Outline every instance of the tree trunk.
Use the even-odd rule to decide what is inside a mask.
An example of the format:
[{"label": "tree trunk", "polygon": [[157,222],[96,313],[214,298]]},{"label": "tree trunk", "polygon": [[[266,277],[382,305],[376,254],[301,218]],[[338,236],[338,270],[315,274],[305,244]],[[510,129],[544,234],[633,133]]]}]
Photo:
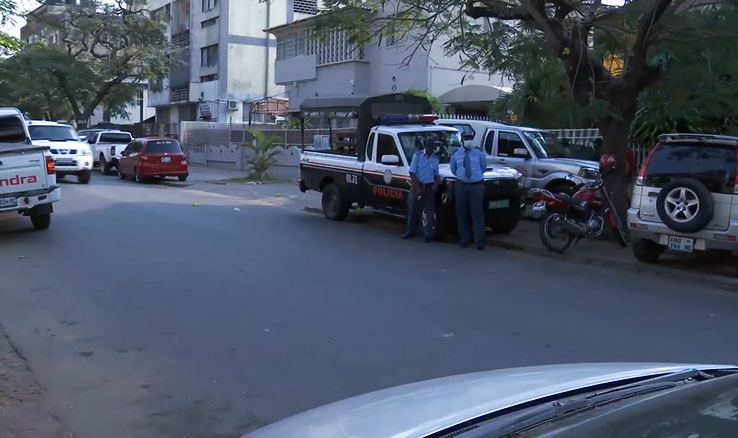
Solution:
[{"label": "tree trunk", "polygon": [[617,162],[617,166],[614,172],[604,175],[604,180],[609,193],[611,193],[613,202],[619,216],[625,221],[627,211],[630,197],[627,172],[626,150],[629,146],[629,130],[632,120],[628,120],[611,117],[607,117],[597,123],[604,141],[600,153],[601,155],[610,154],[614,156]]}]

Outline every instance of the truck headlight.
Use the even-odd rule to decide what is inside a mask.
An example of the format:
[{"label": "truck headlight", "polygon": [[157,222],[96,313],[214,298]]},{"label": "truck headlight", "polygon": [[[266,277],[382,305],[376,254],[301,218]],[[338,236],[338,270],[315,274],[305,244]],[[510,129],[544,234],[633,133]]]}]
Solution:
[{"label": "truck headlight", "polygon": [[84,156],[91,156],[92,154],[91,150],[89,149],[81,149],[80,154]]},{"label": "truck headlight", "polygon": [[578,176],[579,176],[585,179],[596,179],[600,177],[600,173],[597,169],[585,167],[583,167],[578,171]]}]

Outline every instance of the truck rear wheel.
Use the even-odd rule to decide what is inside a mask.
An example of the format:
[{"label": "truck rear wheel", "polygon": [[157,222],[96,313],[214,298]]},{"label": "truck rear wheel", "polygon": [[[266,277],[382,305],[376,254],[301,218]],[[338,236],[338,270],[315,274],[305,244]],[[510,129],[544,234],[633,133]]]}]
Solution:
[{"label": "truck rear wheel", "polygon": [[347,217],[349,210],[349,205],[343,198],[338,187],[332,183],[324,187],[322,194],[322,208],[325,216],[330,220],[341,221]]},{"label": "truck rear wheel", "polygon": [[44,214],[35,214],[30,216],[31,221],[33,226],[36,230],[40,230],[47,229],[50,225],[51,213],[46,213]]},{"label": "truck rear wheel", "polygon": [[111,169],[112,166],[106,160],[103,154],[101,152],[99,159],[100,166],[100,170],[103,175],[107,175],[110,173]]}]

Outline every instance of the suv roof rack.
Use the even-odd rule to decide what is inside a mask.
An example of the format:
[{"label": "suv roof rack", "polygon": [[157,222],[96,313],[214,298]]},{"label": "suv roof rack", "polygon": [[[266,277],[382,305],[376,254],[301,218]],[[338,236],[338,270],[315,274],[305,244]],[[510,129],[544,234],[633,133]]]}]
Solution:
[{"label": "suv roof rack", "polygon": [[663,134],[658,137],[660,141],[687,141],[714,142],[733,144],[738,145],[738,137],[721,135],[692,133],[670,133],[668,134]]}]

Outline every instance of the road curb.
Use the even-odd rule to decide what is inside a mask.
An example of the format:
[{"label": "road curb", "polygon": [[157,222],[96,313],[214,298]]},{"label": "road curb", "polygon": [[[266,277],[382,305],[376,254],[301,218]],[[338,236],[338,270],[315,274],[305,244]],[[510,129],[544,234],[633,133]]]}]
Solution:
[{"label": "road curb", "polygon": [[692,283],[695,282],[733,292],[738,292],[738,278],[697,272],[654,264],[641,263],[635,260],[629,262],[608,258],[577,254],[575,250],[563,255],[551,252],[542,247],[497,240],[488,238],[487,245],[510,250],[514,250],[528,254],[578,264],[611,268],[623,271],[657,276],[674,280],[686,280]]}]

